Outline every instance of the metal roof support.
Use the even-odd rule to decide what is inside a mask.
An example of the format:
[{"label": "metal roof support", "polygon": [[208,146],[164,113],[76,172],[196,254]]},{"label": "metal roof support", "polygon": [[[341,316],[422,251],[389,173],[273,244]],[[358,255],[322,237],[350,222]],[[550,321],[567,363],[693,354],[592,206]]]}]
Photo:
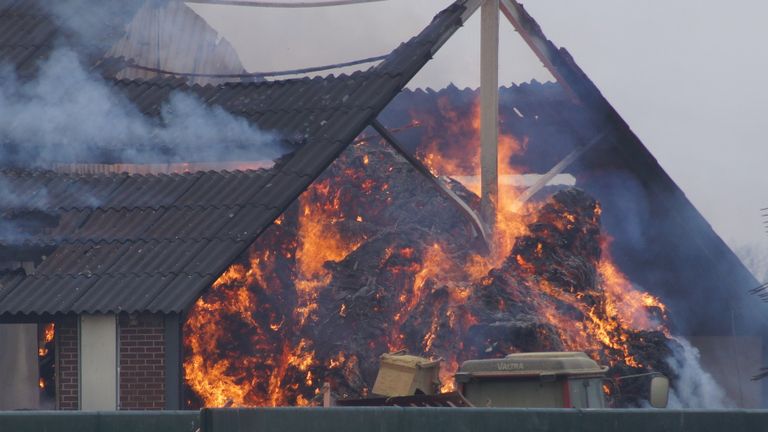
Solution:
[{"label": "metal roof support", "polygon": [[393,134],[376,119],[371,122],[371,125],[381,137],[412,165],[416,170],[427,178],[436,185],[439,191],[457,206],[458,210],[467,218],[472,225],[477,235],[482,241],[486,250],[490,250],[490,237],[488,229],[478,214],[439,178],[433,175],[431,171],[419,160],[409,153]]},{"label": "metal roof support", "polygon": [[481,8],[481,65],[480,106],[481,178],[481,214],[486,224],[493,226],[495,222],[495,210],[498,203],[498,147],[499,87],[498,71],[499,67],[499,0],[485,0]]}]

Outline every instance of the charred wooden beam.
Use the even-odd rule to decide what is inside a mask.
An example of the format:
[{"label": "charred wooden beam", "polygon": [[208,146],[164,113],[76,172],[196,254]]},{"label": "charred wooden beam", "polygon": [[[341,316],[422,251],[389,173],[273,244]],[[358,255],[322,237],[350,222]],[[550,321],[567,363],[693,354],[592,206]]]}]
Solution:
[{"label": "charred wooden beam", "polygon": [[481,239],[486,250],[490,250],[490,232],[478,214],[465,202],[457,195],[439,178],[433,175],[431,171],[419,160],[409,153],[394,135],[375,118],[370,124],[382,138],[420,173],[433,183],[442,194],[448,198],[467,219],[472,224],[477,236]]}]

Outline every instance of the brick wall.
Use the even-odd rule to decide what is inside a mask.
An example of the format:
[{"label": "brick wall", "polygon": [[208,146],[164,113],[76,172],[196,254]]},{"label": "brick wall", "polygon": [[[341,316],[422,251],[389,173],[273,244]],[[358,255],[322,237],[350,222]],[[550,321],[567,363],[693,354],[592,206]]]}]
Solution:
[{"label": "brick wall", "polygon": [[163,315],[150,314],[135,315],[121,314],[118,321],[119,353],[119,363],[120,367],[119,380],[119,390],[120,410],[157,410],[165,408],[164,359],[165,354],[164,325]]},{"label": "brick wall", "polygon": [[79,385],[78,378],[79,374],[78,347],[78,334],[77,317],[73,316],[63,318],[55,323],[55,335],[57,347],[57,359],[56,377],[58,408],[62,410],[77,410],[79,407]]}]

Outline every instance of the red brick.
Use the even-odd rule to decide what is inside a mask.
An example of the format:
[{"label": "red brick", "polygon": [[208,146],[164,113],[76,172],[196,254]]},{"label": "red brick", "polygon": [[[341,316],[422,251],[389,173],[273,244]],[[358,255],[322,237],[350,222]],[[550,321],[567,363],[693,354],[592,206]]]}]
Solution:
[{"label": "red brick", "polygon": [[56,322],[55,333],[56,343],[58,344],[57,385],[58,403],[59,409],[66,410],[75,410],[79,408],[78,403],[78,355],[77,348],[78,344],[77,335],[77,318],[73,316],[66,317]]},{"label": "red brick", "polygon": [[164,321],[161,315],[145,315],[137,315],[132,318],[127,315],[121,315],[119,320],[120,326],[119,334],[120,338],[120,391],[121,409],[145,410],[150,409],[164,409],[164,374],[165,370],[164,359]]}]

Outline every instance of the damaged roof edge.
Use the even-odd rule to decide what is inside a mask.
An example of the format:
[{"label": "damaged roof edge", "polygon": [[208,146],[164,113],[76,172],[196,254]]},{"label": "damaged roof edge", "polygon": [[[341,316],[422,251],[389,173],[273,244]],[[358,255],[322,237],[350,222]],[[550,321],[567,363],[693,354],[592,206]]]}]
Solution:
[{"label": "damaged roof edge", "polygon": [[[700,233],[691,231],[693,226],[687,218],[692,217],[696,226],[710,233],[717,246],[724,254],[718,253],[716,257],[702,245],[706,252],[714,261],[720,256],[725,256],[736,268],[740,268],[756,285],[757,281],[751,273],[725,242],[720,237],[667,173],[630,127],[576,62],[565,48],[559,48],[545,36],[541,27],[517,0],[501,0],[502,11],[534,52],[558,81],[576,100],[587,108],[613,132],[612,146],[622,157],[626,161],[633,161],[625,164],[657,197],[666,194],[671,194],[673,200],[683,205],[681,209],[675,209],[664,200],[657,200],[656,205],[668,205],[667,212],[677,219],[677,224],[683,232],[690,232],[691,238],[696,239]],[[596,151],[605,150],[605,147],[598,147]]]}]

